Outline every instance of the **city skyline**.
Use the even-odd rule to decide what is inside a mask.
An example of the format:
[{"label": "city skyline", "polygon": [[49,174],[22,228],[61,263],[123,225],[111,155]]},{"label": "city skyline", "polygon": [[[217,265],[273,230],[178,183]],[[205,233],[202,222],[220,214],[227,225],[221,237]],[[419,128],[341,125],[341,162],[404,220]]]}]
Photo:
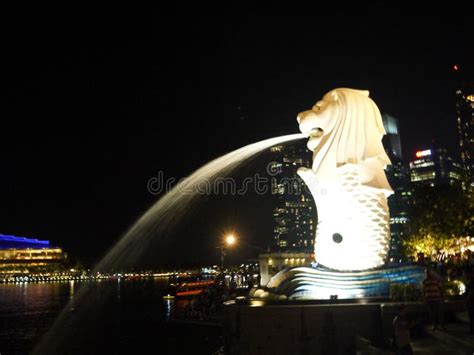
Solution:
[{"label": "city skyline", "polygon": [[156,353],[177,354],[306,353],[327,354],[408,352],[474,353],[474,53],[473,38],[474,8],[470,3],[423,7],[423,13],[378,1],[316,4],[315,11],[281,15],[257,5],[228,4],[222,9],[186,4],[162,5],[142,14],[115,6],[103,11],[87,6],[6,9],[3,21],[1,82],[3,86],[0,163],[0,353],[63,354]]},{"label": "city skyline", "polygon": [[[8,92],[6,99],[5,149],[1,156],[4,172],[0,179],[2,195],[0,233],[52,240],[74,255],[89,257],[96,261],[158,197],[147,192],[147,181],[161,170],[171,177],[183,178],[208,161],[244,145],[279,134],[297,132],[296,114],[310,107],[327,91],[340,86],[368,89],[381,111],[399,119],[406,157],[432,143],[434,137],[449,150],[455,149],[457,137],[452,76],[454,63],[469,75],[473,56],[472,50],[468,45],[470,17],[457,16],[405,17],[376,5],[361,17],[343,14],[310,18],[242,16],[223,18],[198,17],[194,22],[182,23],[176,39],[164,36],[164,30],[176,22],[174,17],[156,19],[153,38],[139,36],[149,30],[140,26],[127,34],[128,29],[110,36],[107,23],[94,23],[86,30],[74,23],[61,25],[64,31],[57,32],[54,22],[43,26],[34,21],[24,23],[24,30],[6,44],[9,71],[5,82]],[[258,236],[266,229],[236,213],[231,203],[226,203],[218,227],[202,227],[202,235],[211,238],[228,225],[237,225],[243,234]],[[261,217],[264,225],[271,228],[271,217]],[[250,203],[248,213],[260,214]],[[347,38],[349,32],[358,40]],[[235,206],[247,205],[243,200]]]}]

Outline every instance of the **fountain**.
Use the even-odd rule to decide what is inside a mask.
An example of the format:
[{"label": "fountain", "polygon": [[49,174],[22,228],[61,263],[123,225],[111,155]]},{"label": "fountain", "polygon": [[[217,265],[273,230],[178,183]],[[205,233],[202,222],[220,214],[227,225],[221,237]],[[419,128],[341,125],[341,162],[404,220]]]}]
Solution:
[{"label": "fountain", "polygon": [[[304,134],[292,134],[284,136],[272,138],[248,145],[215,159],[197,170],[191,175],[163,196],[131,226],[118,242],[95,267],[94,272],[117,270],[126,270],[132,268],[146,255],[154,254],[156,247],[160,247],[166,239],[166,232],[176,226],[188,212],[190,214],[203,195],[199,193],[199,183],[212,183],[216,178],[229,175],[237,168],[260,154],[272,146],[304,138]],[[81,353],[81,346],[92,341],[96,341],[102,330],[94,328],[99,317],[109,317],[103,310],[110,300],[112,292],[97,294],[92,284],[84,284],[74,296],[74,313],[71,312],[72,305],[67,305],[63,310],[53,325],[35,349],[33,353],[40,354],[73,353]]]},{"label": "fountain", "polygon": [[150,242],[159,240],[165,236],[165,232],[173,228],[203,195],[199,193],[201,183],[212,183],[216,178],[228,175],[244,163],[255,158],[266,149],[279,144],[303,138],[305,134],[293,134],[269,139],[248,145],[220,157],[201,167],[157,201],[154,205],[139,218],[95,268],[96,271],[124,269],[132,267],[143,255],[148,250]]},{"label": "fountain", "polygon": [[[422,270],[414,266],[384,267],[389,241],[389,233],[387,197],[392,191],[385,177],[384,168],[390,162],[380,142],[384,132],[378,108],[369,98],[367,92],[349,89],[337,89],[330,92],[310,110],[302,113],[297,117],[302,133],[269,139],[249,145],[220,157],[197,170],[182,184],[175,187],[139,218],[96,267],[95,271],[132,268],[145,252],[150,252],[152,243],[164,239],[164,235],[192,208],[200,196],[195,193],[201,181],[212,181],[218,177],[227,175],[246,161],[272,146],[309,136],[308,148],[314,152],[312,169],[303,169],[298,172],[313,194],[319,217],[315,247],[316,258],[320,265],[313,268],[296,268],[283,270],[271,279],[264,291],[254,293],[257,297],[244,304],[234,304],[227,306],[224,330],[226,351],[230,353],[250,353],[259,349],[271,349],[270,353],[293,353],[296,347],[305,352],[318,348],[317,353],[332,349],[331,353],[338,353],[337,346],[345,352],[354,334],[365,334],[369,338],[376,338],[381,331],[380,303],[352,304],[341,307],[317,304],[292,304],[290,300],[311,300],[335,298],[367,301],[367,297],[386,295],[390,282],[420,282],[423,276]],[[70,339],[75,336],[74,331],[85,331],[81,325],[92,323],[93,312],[89,306],[90,287],[82,287],[75,298],[75,316],[71,317],[66,308],[35,350],[36,353],[54,353],[68,348]],[[285,299],[284,303],[274,304],[264,303],[270,299]],[[339,344],[334,340],[340,335]]]}]

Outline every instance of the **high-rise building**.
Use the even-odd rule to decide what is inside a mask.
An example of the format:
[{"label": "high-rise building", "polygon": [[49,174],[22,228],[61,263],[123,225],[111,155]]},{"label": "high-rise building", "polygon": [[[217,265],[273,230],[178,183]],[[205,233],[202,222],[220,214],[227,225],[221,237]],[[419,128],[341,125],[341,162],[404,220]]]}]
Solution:
[{"label": "high-rise building", "polygon": [[386,134],[383,138],[383,144],[386,151],[391,161],[402,161],[402,151],[401,140],[399,130],[398,120],[392,116],[383,113],[382,118]]},{"label": "high-rise building", "polygon": [[468,75],[466,75],[459,65],[454,65],[454,70],[456,78],[456,116],[458,135],[458,141],[460,157],[460,160],[465,171],[466,184],[474,184],[474,82],[472,78],[469,80]]},{"label": "high-rise building", "polygon": [[446,149],[439,147],[430,147],[432,148],[417,151],[413,160],[410,161],[410,175],[411,183],[416,186],[422,184],[432,186],[447,184],[454,185],[461,185],[464,177],[464,170],[461,164],[457,162],[447,153]]},{"label": "high-rise building", "polygon": [[387,178],[394,192],[388,199],[388,203],[390,212],[390,231],[391,237],[388,257],[390,262],[399,262],[403,260],[402,247],[402,242],[408,231],[408,209],[411,192],[409,170],[407,165],[403,160],[399,127],[397,119],[385,113],[382,117],[386,134],[383,139],[384,147],[390,159],[392,164],[386,167],[386,172]]},{"label": "high-rise building", "polygon": [[282,252],[312,252],[314,249],[314,244],[316,228],[316,210],[312,196],[302,180],[297,174],[298,167],[311,167],[312,157],[312,152],[307,149],[305,140],[285,145],[281,145],[270,148],[273,155],[273,161],[270,170],[274,172],[272,179],[272,193],[277,196],[277,204],[273,211],[274,223],[274,238],[276,250]]}]

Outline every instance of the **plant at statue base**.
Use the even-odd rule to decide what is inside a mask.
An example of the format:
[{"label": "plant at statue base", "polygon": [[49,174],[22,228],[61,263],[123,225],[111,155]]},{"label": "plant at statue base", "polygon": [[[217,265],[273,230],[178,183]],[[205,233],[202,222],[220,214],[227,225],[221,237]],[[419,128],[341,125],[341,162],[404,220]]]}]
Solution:
[{"label": "plant at statue base", "polygon": [[455,237],[448,238],[444,238],[440,235],[434,236],[430,234],[425,235],[419,234],[411,234],[403,243],[406,254],[416,260],[416,259],[419,254],[423,254],[428,259],[432,260],[443,259],[448,254],[452,254],[459,249],[459,238]]},{"label": "plant at statue base", "polygon": [[396,283],[392,283],[390,286],[390,299],[393,301],[417,301],[421,300],[422,296],[422,291],[419,285],[411,283],[405,284]]}]

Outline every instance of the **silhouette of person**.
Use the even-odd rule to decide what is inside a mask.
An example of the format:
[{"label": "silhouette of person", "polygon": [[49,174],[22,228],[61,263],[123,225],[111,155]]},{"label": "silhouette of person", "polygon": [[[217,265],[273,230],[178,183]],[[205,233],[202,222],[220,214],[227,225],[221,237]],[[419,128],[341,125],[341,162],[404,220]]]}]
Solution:
[{"label": "silhouette of person", "polygon": [[443,292],[441,282],[434,274],[432,270],[426,268],[426,277],[423,283],[423,288],[424,298],[427,305],[429,309],[433,326],[433,331],[441,327],[441,329],[446,329],[444,325],[443,312],[442,308]]},{"label": "silhouette of person", "polygon": [[470,274],[470,280],[467,286],[466,293],[466,306],[468,311],[470,328],[470,334],[474,334],[474,275]]},{"label": "silhouette of person", "polygon": [[396,348],[396,354],[405,355],[409,355],[414,354],[410,343],[410,328],[414,326],[417,323],[414,321],[410,321],[407,316],[407,309],[405,305],[400,305],[397,310],[397,314],[393,320],[394,332],[394,337]]}]

